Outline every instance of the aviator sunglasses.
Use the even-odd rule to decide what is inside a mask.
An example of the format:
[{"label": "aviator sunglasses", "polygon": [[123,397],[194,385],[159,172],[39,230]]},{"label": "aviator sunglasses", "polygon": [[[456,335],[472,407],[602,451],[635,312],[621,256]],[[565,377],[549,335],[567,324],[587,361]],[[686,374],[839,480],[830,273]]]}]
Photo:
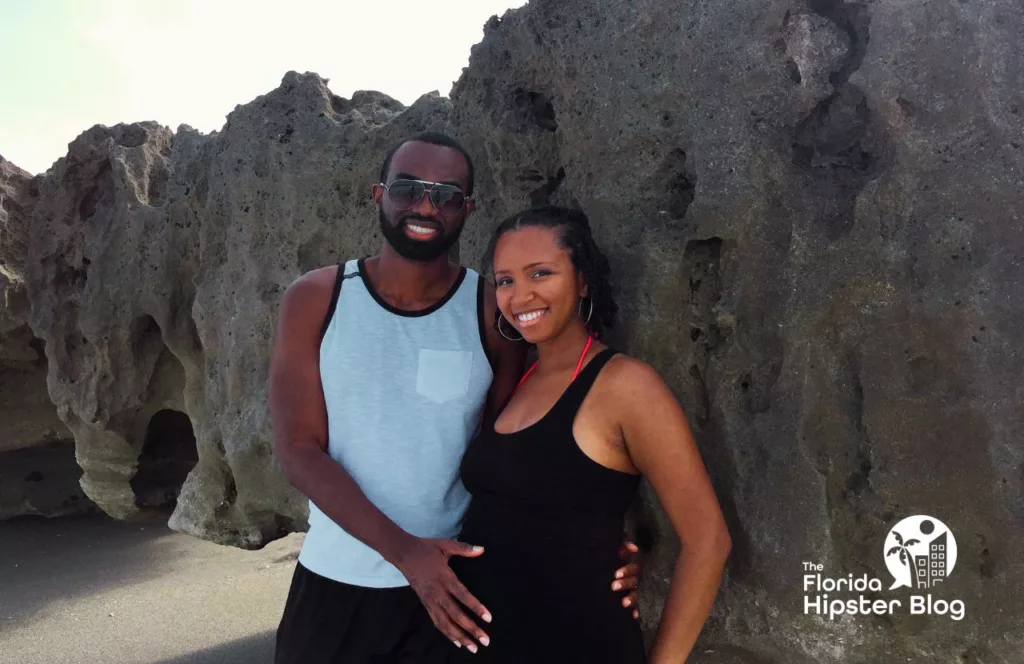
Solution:
[{"label": "aviator sunglasses", "polygon": [[430,200],[436,210],[446,216],[460,212],[465,204],[467,197],[461,189],[452,185],[409,179],[397,179],[390,184],[380,183],[387,193],[390,201],[397,209],[402,210],[410,209],[420,203],[425,194],[429,193]]}]

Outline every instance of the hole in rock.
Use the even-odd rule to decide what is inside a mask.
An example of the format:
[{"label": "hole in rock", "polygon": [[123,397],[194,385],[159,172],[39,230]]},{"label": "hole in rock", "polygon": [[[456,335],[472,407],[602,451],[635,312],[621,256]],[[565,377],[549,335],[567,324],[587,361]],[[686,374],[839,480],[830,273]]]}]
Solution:
[{"label": "hole in rock", "polygon": [[524,129],[534,125],[542,130],[554,132],[558,127],[555,111],[551,100],[547,96],[537,92],[517,88],[513,94],[513,107]]},{"label": "hole in rock", "polygon": [[133,148],[142,146],[149,138],[147,130],[143,127],[135,124],[115,128],[114,140],[120,145],[127,148]]},{"label": "hole in rock", "polygon": [[692,170],[687,164],[687,153],[679,148],[675,148],[665,157],[659,169],[659,179],[662,183],[661,189],[665,196],[663,206],[672,219],[681,219],[685,217],[688,208],[695,198],[695,190],[696,176]]},{"label": "hole in rock", "polygon": [[555,176],[551,176],[547,177],[547,182],[533,191],[530,195],[532,206],[539,207],[550,203],[550,199],[557,191],[565,178],[566,174],[564,167],[560,167]]},{"label": "hole in rock", "polygon": [[130,482],[137,507],[156,508],[173,508],[185,479],[198,460],[197,446],[191,421],[186,414],[175,410],[166,409],[158,412],[150,419],[135,475]]},{"label": "hole in rock", "polygon": [[86,221],[94,216],[100,203],[109,200],[109,186],[108,177],[111,171],[111,167],[108,160],[100,165],[95,176],[91,179],[92,185],[81,198],[78,208],[79,216],[80,220]]},{"label": "hole in rock", "polygon": [[167,195],[168,183],[170,172],[161,164],[153,164],[150,170],[147,190],[146,193],[149,206],[157,207],[162,206],[166,200]]}]

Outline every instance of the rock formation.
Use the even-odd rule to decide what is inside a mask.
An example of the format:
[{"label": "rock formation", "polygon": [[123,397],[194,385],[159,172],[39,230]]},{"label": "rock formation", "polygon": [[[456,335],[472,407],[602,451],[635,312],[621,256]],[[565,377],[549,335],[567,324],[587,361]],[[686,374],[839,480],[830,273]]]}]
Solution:
[{"label": "rock formation", "polygon": [[47,362],[42,341],[35,337],[28,323],[29,302],[24,275],[30,212],[39,194],[31,176],[0,157],[0,519],[27,514],[55,516],[93,510],[94,506],[78,485],[82,472],[75,461],[74,440],[58,416],[47,392]]},{"label": "rock formation", "polygon": [[[7,293],[0,314],[0,385],[17,363],[35,388],[0,392],[0,439],[34,442],[73,435],[85,493],[106,512],[123,518],[152,505],[174,504],[173,528],[219,542],[252,548],[305,525],[305,501],[283,481],[272,455],[265,382],[277,302],[287,284],[307,269],[375,251],[380,242],[369,192],[386,150],[401,137],[422,129],[444,129],[464,140],[476,159],[479,211],[462,236],[461,259],[477,266],[488,234],[502,217],[529,204],[552,202],[584,208],[613,263],[622,315],[610,341],[657,366],[684,403],[729,520],[736,548],[723,589],[692,662],[1019,662],[1023,651],[1024,517],[1024,355],[1020,354],[1024,284],[1024,14],[1015,0],[936,0],[930,3],[742,0],[708,4],[645,0],[634,3],[536,0],[489,23],[450,99],[427,94],[408,108],[378,92],[336,98],[317,75],[288,73],[280,88],[231,112],[223,131],[210,135],[146,123],[87,130],[46,174],[33,179],[0,161],[0,290]],[[802,562],[821,563],[830,577],[870,575],[888,584],[883,545],[890,527],[913,514],[930,514],[947,523],[960,544],[956,568],[935,596],[964,599],[966,618],[898,615],[828,618],[803,613]],[[644,621],[654,624],[676,549],[669,525],[649,493],[635,520],[652,550],[643,590]],[[36,414],[16,398],[39,404],[43,362],[52,409]]]},{"label": "rock formation", "polygon": [[[1024,17],[1017,2],[874,2],[743,0],[712,4],[649,1],[636,3],[540,2],[490,25],[453,93],[453,124],[484,163],[478,178],[488,221],[533,200],[579,205],[594,219],[600,242],[611,249],[624,321],[619,343],[659,368],[684,401],[727,512],[736,545],[730,575],[705,638],[724,660],[788,662],[1021,661],[1024,569],[1015,553],[1024,542],[1024,394],[1018,386],[1024,363],[1017,339],[1024,317],[1024,42]],[[882,547],[889,528],[911,514],[933,514],[948,523],[960,543],[960,558],[944,595],[962,597],[970,609],[963,622],[903,615],[828,620],[802,614],[801,562],[820,562],[833,577],[866,574],[888,581]],[[467,233],[463,254],[475,259],[489,228],[482,223]],[[652,590],[663,587],[671,572],[663,552],[651,561]],[[662,595],[649,591],[643,612],[653,616]],[[668,524],[652,509],[659,534]],[[671,550],[663,536],[657,551]]]}]

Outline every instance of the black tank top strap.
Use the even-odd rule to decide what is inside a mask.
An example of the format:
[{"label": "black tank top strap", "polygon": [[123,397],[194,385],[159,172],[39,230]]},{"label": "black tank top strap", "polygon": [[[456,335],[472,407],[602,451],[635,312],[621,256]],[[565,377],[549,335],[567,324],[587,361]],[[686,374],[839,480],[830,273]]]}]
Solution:
[{"label": "black tank top strap", "polygon": [[567,424],[571,427],[576,415],[586,396],[589,392],[604,365],[618,352],[613,349],[606,348],[593,357],[582,369],[577,377],[568,387],[557,405],[560,412],[553,414],[558,426]]}]

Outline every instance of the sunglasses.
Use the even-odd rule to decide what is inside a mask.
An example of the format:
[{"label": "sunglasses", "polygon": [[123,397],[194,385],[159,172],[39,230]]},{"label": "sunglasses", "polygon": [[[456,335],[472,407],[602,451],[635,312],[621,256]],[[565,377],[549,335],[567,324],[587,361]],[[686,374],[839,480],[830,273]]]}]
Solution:
[{"label": "sunglasses", "polygon": [[458,187],[451,185],[418,180],[398,179],[389,184],[380,183],[387,193],[390,201],[397,209],[402,210],[410,209],[420,203],[425,194],[429,193],[430,200],[436,210],[446,216],[460,212],[463,208],[467,199],[465,193]]}]

